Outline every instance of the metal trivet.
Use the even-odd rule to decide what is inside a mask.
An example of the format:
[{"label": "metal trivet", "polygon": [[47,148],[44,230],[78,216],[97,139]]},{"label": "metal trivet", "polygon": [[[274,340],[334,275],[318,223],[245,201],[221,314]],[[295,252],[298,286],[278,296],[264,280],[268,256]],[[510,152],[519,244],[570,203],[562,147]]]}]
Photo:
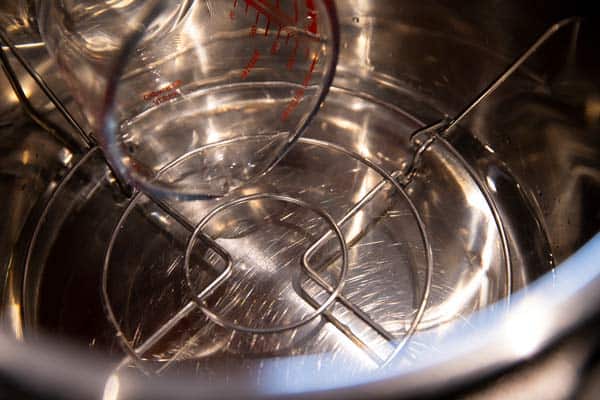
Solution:
[{"label": "metal trivet", "polygon": [[[324,148],[355,160],[380,177],[381,181],[359,200],[337,221],[326,211],[301,199],[281,193],[259,193],[230,199],[216,207],[195,225],[168,203],[149,194],[134,191],[112,171],[112,180],[130,200],[113,231],[105,257],[102,282],[102,295],[108,318],[126,355],[118,368],[134,362],[143,372],[148,372],[144,365],[143,355],[172,329],[176,324],[195,310],[201,310],[209,320],[225,328],[257,334],[268,334],[295,329],[322,316],[383,367],[395,358],[416,331],[426,309],[431,285],[433,265],[433,253],[422,217],[405,190],[417,174],[423,153],[437,141],[458,160],[480,189],[491,211],[500,238],[506,279],[505,283],[506,293],[511,293],[511,262],[507,237],[498,208],[487,187],[474,169],[447,140],[448,133],[462,121],[481,102],[495,91],[503,83],[544,43],[557,32],[568,25],[579,24],[579,18],[570,18],[553,25],[454,118],[448,118],[413,132],[410,142],[414,149],[412,159],[404,169],[389,172],[368,159],[339,145],[315,139],[301,138],[297,145],[310,145]],[[208,307],[204,299],[227,280],[235,266],[229,253],[202,230],[215,215],[244,203],[260,199],[288,203],[318,215],[330,229],[310,245],[302,254],[300,266],[310,280],[324,290],[329,296],[321,303],[300,284],[302,298],[315,310],[306,317],[285,325],[260,328],[243,326],[227,320]],[[390,185],[407,203],[419,230],[425,254],[426,269],[424,286],[409,328],[403,337],[396,337],[385,329],[346,297],[343,292],[348,266],[348,246],[341,230],[345,223],[366,206],[386,185]],[[130,338],[126,337],[114,313],[107,288],[107,279],[112,249],[121,225],[142,196],[146,197],[189,232],[184,261],[187,285],[194,298],[182,308],[140,345],[134,348]],[[95,154],[103,156],[95,138],[80,126],[44,80],[20,54],[16,46],[0,30],[0,40],[5,44],[0,49],[0,60],[9,82],[25,111],[38,125],[56,138],[69,150],[84,153],[53,191],[40,216],[27,251],[25,270],[26,277],[39,233],[57,196],[79,168]],[[8,48],[60,113],[79,135],[82,143],[75,140],[43,116],[29,101],[5,52]],[[338,303],[346,308],[383,338],[394,345],[394,351],[385,359],[381,358],[345,324],[328,309],[334,303]],[[209,285],[200,289],[194,287],[190,274],[190,258],[197,241],[201,242],[226,265]],[[333,234],[340,246],[335,258],[341,260],[341,272],[335,285],[328,283],[311,264],[311,257]],[[175,160],[161,170],[160,174],[202,149],[197,149]]]}]

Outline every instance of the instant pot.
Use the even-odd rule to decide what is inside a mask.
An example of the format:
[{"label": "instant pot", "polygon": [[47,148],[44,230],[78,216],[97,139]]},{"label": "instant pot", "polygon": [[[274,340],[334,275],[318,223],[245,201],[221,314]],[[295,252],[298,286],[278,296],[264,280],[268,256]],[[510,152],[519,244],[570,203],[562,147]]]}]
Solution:
[{"label": "instant pot", "polygon": [[[35,1],[0,5],[1,59],[4,73],[0,79],[0,195],[2,199],[0,233],[0,398],[82,399],[249,398],[387,398],[455,396],[495,398],[594,398],[600,393],[597,333],[600,289],[600,65],[598,21],[583,4],[547,1],[336,1],[340,32],[338,64],[327,97],[302,136],[270,171],[222,197],[207,199],[160,199],[127,186],[97,145],[97,135],[75,100],[68,78],[47,52]],[[217,131],[226,110],[270,111],[280,99],[229,96],[212,98],[222,106],[205,113],[201,125]],[[231,1],[232,12],[261,14],[260,1]],[[212,7],[210,1],[184,2],[183,22],[188,7]],[[259,25],[256,32],[266,36],[278,33]],[[185,182],[202,184],[190,169]],[[155,127],[178,120],[174,113],[169,121],[154,120]]]}]

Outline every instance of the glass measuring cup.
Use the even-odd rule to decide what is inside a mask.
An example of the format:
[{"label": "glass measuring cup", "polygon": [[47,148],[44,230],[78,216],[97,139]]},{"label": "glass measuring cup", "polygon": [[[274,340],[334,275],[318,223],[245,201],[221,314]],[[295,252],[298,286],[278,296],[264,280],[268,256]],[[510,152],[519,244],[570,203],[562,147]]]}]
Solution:
[{"label": "glass measuring cup", "polygon": [[[38,23],[48,48],[60,65],[77,101],[82,108],[108,160],[120,175],[139,189],[157,196],[183,199],[218,197],[267,171],[284,155],[303,132],[324,99],[333,78],[338,53],[338,27],[333,2],[329,0],[204,0],[154,1],[132,0],[100,1],[50,0],[37,2]],[[171,162],[182,157],[186,160],[162,174],[158,173]]]}]

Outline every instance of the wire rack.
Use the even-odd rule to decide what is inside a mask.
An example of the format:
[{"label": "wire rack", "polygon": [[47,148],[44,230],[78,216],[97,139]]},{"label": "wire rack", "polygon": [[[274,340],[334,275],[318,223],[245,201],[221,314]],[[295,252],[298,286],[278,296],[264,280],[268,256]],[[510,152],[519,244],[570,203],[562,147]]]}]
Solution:
[{"label": "wire rack", "polygon": [[[119,368],[133,363],[145,373],[153,373],[144,364],[144,355],[182,320],[196,310],[200,310],[210,320],[223,328],[263,335],[292,330],[321,317],[330,323],[381,366],[389,364],[401,351],[417,330],[428,304],[433,272],[433,253],[426,226],[418,209],[406,192],[406,188],[418,173],[423,155],[435,143],[439,143],[457,159],[479,188],[489,207],[500,238],[505,275],[505,291],[511,293],[511,255],[507,237],[499,210],[487,186],[474,169],[447,140],[448,133],[469,115],[477,105],[493,93],[534,53],[554,34],[567,26],[580,24],[578,17],[562,21],[550,27],[519,57],[455,117],[445,119],[417,130],[411,136],[410,141],[413,151],[410,161],[403,170],[387,171],[371,160],[336,144],[316,139],[302,138],[299,143],[323,148],[354,160],[379,177],[380,181],[351,207],[337,221],[325,210],[298,198],[280,193],[259,193],[232,198],[212,209],[198,224],[194,224],[170,204],[149,194],[133,190],[130,185],[113,172],[113,182],[130,199],[114,229],[105,256],[102,280],[102,300],[106,310],[106,315],[126,355]],[[313,213],[328,226],[328,230],[305,250],[301,258],[301,267],[311,281],[327,293],[327,299],[320,301],[301,285],[301,296],[314,311],[303,318],[283,325],[258,328],[233,323],[209,308],[205,300],[225,282],[236,267],[230,254],[207,234],[203,230],[213,217],[237,206],[260,199],[290,204]],[[344,225],[359,212],[386,186],[390,186],[406,201],[420,234],[426,266],[424,284],[409,326],[403,337],[397,337],[384,328],[343,294],[348,268],[348,244],[342,232]],[[113,309],[107,283],[114,244],[124,221],[142,197],[146,197],[188,232],[188,236],[183,263],[188,288],[193,295],[191,300],[141,344],[134,347],[132,340],[126,336]],[[52,90],[1,30],[0,39],[3,45],[0,51],[0,60],[9,82],[26,113],[41,127],[68,148],[83,154],[57,186],[47,202],[34,230],[25,261],[26,274],[43,224],[58,195],[73,176],[92,156],[104,157],[93,135],[86,132]],[[79,135],[81,142],[74,140],[49,121],[30,103],[8,58],[6,51],[10,51],[60,113]],[[354,331],[331,312],[331,306],[336,302],[363,322],[378,335],[393,346],[393,351],[386,358],[381,358]],[[206,246],[212,256],[211,264],[217,273],[216,278],[199,290],[192,281],[190,266],[194,248],[199,241]],[[317,250],[334,237],[338,248],[333,258],[342,262],[336,285],[332,284],[321,276],[312,259]],[[164,173],[194,154],[195,150],[169,163],[158,174]],[[217,264],[226,266],[217,268]]]}]

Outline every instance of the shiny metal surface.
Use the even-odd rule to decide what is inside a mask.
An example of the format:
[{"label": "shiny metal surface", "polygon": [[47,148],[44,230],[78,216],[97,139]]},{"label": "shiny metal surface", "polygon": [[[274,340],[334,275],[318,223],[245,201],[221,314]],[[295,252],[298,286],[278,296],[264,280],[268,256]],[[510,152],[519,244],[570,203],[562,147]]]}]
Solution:
[{"label": "shiny metal surface", "polygon": [[[91,155],[64,181],[65,173],[81,155],[59,158],[60,148],[25,142],[9,129],[2,143],[24,182],[32,182],[23,165],[23,147],[47,150],[39,170],[59,171],[59,177],[40,180],[64,183],[40,228],[22,293],[24,254],[45,202],[19,215],[31,215],[21,231],[24,219],[15,212],[7,236],[8,272],[2,314],[13,334],[29,344],[0,357],[1,369],[17,376],[28,364],[41,368],[39,375],[59,383],[44,360],[32,356],[40,333],[88,347],[91,355],[110,354],[115,360],[90,367],[81,351],[74,360],[66,349],[57,355],[50,344],[43,351],[68,361],[57,369],[86,379],[87,388],[70,381],[63,393],[102,393],[107,398],[177,395],[276,397],[281,395],[335,397],[428,393],[504,368],[537,352],[598,308],[598,238],[573,253],[598,230],[599,157],[598,130],[596,58],[590,56],[590,26],[585,23],[557,33],[488,98],[478,104],[462,123],[428,145],[406,185],[407,196],[422,216],[433,257],[431,284],[427,285],[425,248],[409,203],[368,166],[318,143],[328,142],[350,149],[392,173],[410,170],[420,128],[457,114],[550,25],[534,18],[523,26],[512,9],[506,24],[486,26],[476,17],[491,12],[482,4],[465,17],[441,3],[389,8],[377,2],[357,2],[342,9],[342,52],[335,86],[304,140],[271,173],[232,197],[273,192],[294,196],[324,209],[338,221],[377,186],[382,189],[342,227],[348,246],[349,268],[343,296],[371,319],[371,326],[347,305],[334,304],[326,316],[296,330],[268,335],[250,335],[213,325],[199,310],[189,315],[142,355],[145,371],[167,376],[140,381],[126,369],[114,372],[124,353],[104,314],[99,289],[107,243],[117,227],[107,286],[126,339],[139,346],[192,297],[182,266],[189,229],[143,195],[122,224],[116,224],[129,201],[115,186],[101,157]],[[327,225],[313,215],[284,204],[263,200],[229,209],[211,220],[205,231],[231,254],[237,269],[207,301],[211,308],[235,321],[257,327],[293,320],[315,310],[301,295],[303,287],[319,303],[327,297],[326,291],[302,272],[300,259],[305,250],[327,231]],[[192,253],[191,281],[199,290],[212,280],[224,262],[202,245]],[[328,240],[317,252],[316,268],[329,285],[335,284],[340,269],[335,240]],[[197,224],[218,202],[169,202],[187,220]],[[425,311],[413,335],[408,335],[420,297],[429,288]],[[411,339],[386,368],[380,367],[403,337]],[[7,193],[16,193],[17,183],[6,181]],[[29,355],[29,364],[16,361],[14,354]],[[551,62],[561,50],[567,62]],[[26,193],[30,205],[40,194]],[[9,346],[7,337],[1,337],[0,346]],[[96,378],[86,374],[99,368]],[[535,31],[528,37],[514,34]]]}]

